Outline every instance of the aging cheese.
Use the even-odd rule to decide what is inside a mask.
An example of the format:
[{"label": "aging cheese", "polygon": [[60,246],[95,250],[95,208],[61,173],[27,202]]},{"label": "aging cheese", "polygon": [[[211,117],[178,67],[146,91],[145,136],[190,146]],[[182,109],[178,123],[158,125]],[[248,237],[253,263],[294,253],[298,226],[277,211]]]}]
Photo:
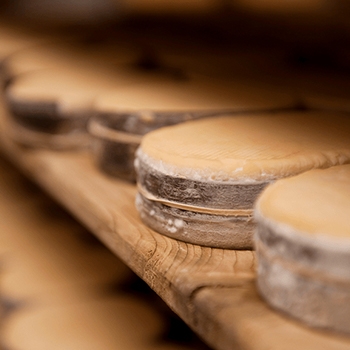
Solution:
[{"label": "aging cheese", "polygon": [[306,112],[287,112],[283,113],[239,116],[226,116],[195,121],[155,131],[144,138],[141,147],[141,154],[145,154],[155,166],[161,167],[161,171],[170,175],[180,175],[199,180],[212,180],[242,182],[270,181],[282,177],[290,176],[315,167],[325,167],[349,161],[350,153],[348,134],[350,130],[350,119],[345,115],[334,113]]},{"label": "aging cheese", "polygon": [[45,69],[21,75],[15,81],[8,90],[7,95],[11,103],[51,102],[56,103],[64,114],[63,110],[67,110],[71,106],[71,110],[82,108],[90,106],[96,93],[102,89],[107,89],[112,87],[113,81],[111,74],[104,74],[100,71],[89,71],[75,67],[62,67],[53,69]]},{"label": "aging cheese", "polygon": [[[254,227],[250,214],[256,198],[267,184],[277,179],[291,176],[315,168],[324,168],[350,162],[350,143],[348,137],[350,129],[350,120],[346,115],[334,113],[310,112],[280,112],[272,114],[261,114],[241,116],[228,116],[199,120],[153,131],[143,138],[137,157],[138,181],[139,191],[138,208],[144,221],[161,232],[186,241],[199,244],[235,248],[252,248],[251,238]],[[190,226],[191,218],[183,217],[185,213],[200,220],[205,224],[200,235],[192,235]],[[167,220],[173,221],[181,215],[181,227],[169,226],[163,216],[163,226],[160,218],[167,211]],[[155,206],[159,210],[155,217]],[[237,231],[238,223],[243,226]],[[202,230],[198,223],[197,229]],[[212,224],[211,231],[207,228]]]},{"label": "aging cheese", "polygon": [[47,146],[57,148],[76,146],[80,146],[88,141],[86,135],[86,122],[92,111],[92,103],[97,95],[114,88],[121,88],[125,85],[132,84],[139,81],[145,81],[155,79],[160,79],[158,75],[152,76],[132,68],[128,70],[122,65],[114,67],[97,67],[87,64],[80,66],[65,65],[62,63],[61,67],[36,71],[19,75],[7,90],[6,95],[9,106],[12,112],[14,122],[12,130],[13,137],[18,141],[33,146]]},{"label": "aging cheese", "polygon": [[350,195],[350,165],[345,165],[338,167],[332,167],[326,171],[316,170],[305,173],[297,177],[293,177],[287,180],[277,182],[266,190],[259,202],[259,207],[262,215],[278,222],[282,222],[292,227],[296,230],[311,236],[323,235],[333,237],[336,239],[350,238],[350,207],[349,203]]},{"label": "aging cheese", "polygon": [[350,165],[342,165],[323,170],[315,169],[291,178],[278,181],[266,189],[257,202],[255,216],[257,223],[256,244],[258,259],[258,287],[264,298],[274,307],[312,326],[350,333],[350,274],[349,270],[350,256],[350,208],[349,204],[350,192]]},{"label": "aging cheese", "polygon": [[25,145],[55,148],[63,148],[80,147],[87,144],[88,140],[85,128],[92,101],[97,91],[106,89],[113,83],[110,77],[92,73],[78,68],[74,70],[61,68],[53,70],[43,70],[24,74],[16,78],[13,84],[6,90],[6,97],[11,113],[10,127],[12,138]]},{"label": "aging cheese", "polygon": [[185,121],[202,117],[230,112],[241,112],[284,108],[292,106],[295,102],[292,96],[287,95],[258,86],[252,86],[245,82],[238,80],[229,84],[196,76],[189,79],[185,79],[157,81],[149,81],[145,84],[135,84],[103,94],[96,101],[94,107],[96,117],[89,123],[89,131],[94,137],[94,152],[97,162],[102,169],[112,175],[133,180],[135,176],[133,168],[134,154],[135,150],[139,144],[142,135],[160,127],[179,123]]}]

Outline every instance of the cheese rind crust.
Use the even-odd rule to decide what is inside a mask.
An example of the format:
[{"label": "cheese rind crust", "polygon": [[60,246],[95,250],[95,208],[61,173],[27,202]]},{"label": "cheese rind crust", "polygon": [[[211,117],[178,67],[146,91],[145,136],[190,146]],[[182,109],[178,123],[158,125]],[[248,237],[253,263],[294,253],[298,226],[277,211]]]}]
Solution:
[{"label": "cheese rind crust", "polygon": [[324,170],[313,170],[295,177],[278,181],[267,188],[256,203],[255,220],[257,224],[255,243],[258,259],[258,276],[257,281],[259,290],[268,303],[280,310],[312,326],[321,327],[350,334],[350,245],[349,207],[348,202],[350,190],[350,165],[343,165]]},{"label": "cheese rind crust", "polygon": [[[151,132],[144,137],[137,153],[136,163],[140,193],[157,208],[181,208],[179,205],[185,205],[190,207],[181,207],[189,213],[204,213],[203,208],[212,210],[206,218],[214,222],[219,215],[218,210],[227,210],[226,217],[231,216],[231,234],[236,236],[237,232],[233,227],[235,222],[242,220],[250,220],[250,225],[245,228],[245,235],[251,239],[254,228],[253,221],[237,211],[253,209],[256,198],[268,184],[278,179],[291,176],[315,168],[324,168],[350,162],[350,121],[347,115],[336,113],[304,112],[280,112],[273,114],[217,117],[193,121]],[[138,207],[146,223],[163,234],[170,234],[163,227],[156,224],[151,214],[152,208],[143,201]],[[222,247],[241,248],[243,244],[236,245],[223,221],[212,231],[206,231],[207,236],[216,236],[220,229],[226,230],[228,244]],[[203,240],[194,240],[189,229],[187,234],[177,238],[202,245]],[[244,242],[244,247],[252,248],[252,240],[248,247]],[[163,206],[156,205],[160,202]]]},{"label": "cheese rind crust", "polygon": [[265,114],[219,117],[193,121],[170,127],[160,129],[146,135],[143,139],[140,153],[147,157],[152,166],[169,175],[207,181],[240,182],[264,182],[294,175],[315,168],[323,168],[350,162],[350,144],[348,135],[350,131],[350,121],[347,115],[339,113],[307,112],[280,112],[273,114]]}]

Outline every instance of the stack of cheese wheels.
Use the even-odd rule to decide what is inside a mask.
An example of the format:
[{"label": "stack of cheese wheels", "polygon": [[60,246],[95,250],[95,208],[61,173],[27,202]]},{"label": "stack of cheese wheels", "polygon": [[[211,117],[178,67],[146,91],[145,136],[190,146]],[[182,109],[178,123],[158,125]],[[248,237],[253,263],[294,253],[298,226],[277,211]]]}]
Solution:
[{"label": "stack of cheese wheels", "polygon": [[323,168],[350,162],[350,120],[347,115],[338,113],[304,112],[280,112],[241,116],[226,116],[193,121],[153,131],[144,137],[137,153],[138,188],[139,192],[136,203],[143,221],[158,232],[183,241],[207,246],[239,249],[252,248],[252,237],[255,226],[252,219],[253,205],[258,195],[270,182],[315,168]]},{"label": "stack of cheese wheels", "polygon": [[257,202],[255,216],[257,223],[256,244],[258,259],[258,286],[262,295],[272,306],[313,326],[325,328],[350,334],[350,220],[350,208],[349,204],[350,192],[350,165],[342,165],[323,170],[315,169],[291,178],[278,181],[266,189]]},{"label": "stack of cheese wheels", "polygon": [[106,172],[113,175],[131,180],[135,180],[134,167],[134,154],[141,141],[142,135],[158,128],[194,119],[228,113],[236,113],[283,109],[291,108],[296,105],[296,100],[290,95],[270,89],[265,86],[257,85],[253,86],[243,81],[236,81],[229,84],[217,80],[195,76],[188,80],[175,80],[161,83],[157,81],[125,87],[100,96],[96,101],[94,109],[94,116],[89,125],[89,131],[94,137],[94,152],[97,163]]}]

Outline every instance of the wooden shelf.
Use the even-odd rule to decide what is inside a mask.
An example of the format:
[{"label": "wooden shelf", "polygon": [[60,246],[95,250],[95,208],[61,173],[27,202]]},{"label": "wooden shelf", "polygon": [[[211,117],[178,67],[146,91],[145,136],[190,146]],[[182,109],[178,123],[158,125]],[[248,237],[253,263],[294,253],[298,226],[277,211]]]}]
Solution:
[{"label": "wooden shelf", "polygon": [[338,335],[312,330],[271,310],[259,297],[255,289],[255,252],[205,248],[177,241],[163,236],[149,229],[141,223],[134,205],[136,187],[128,183],[107,177],[96,168],[87,152],[54,152],[46,150],[35,150],[21,147],[13,143],[6,134],[5,111],[1,109],[0,147],[5,155],[65,207],[154,289],[173,310],[210,345],[217,349],[232,349],[236,347],[247,349],[350,349],[350,339]]}]

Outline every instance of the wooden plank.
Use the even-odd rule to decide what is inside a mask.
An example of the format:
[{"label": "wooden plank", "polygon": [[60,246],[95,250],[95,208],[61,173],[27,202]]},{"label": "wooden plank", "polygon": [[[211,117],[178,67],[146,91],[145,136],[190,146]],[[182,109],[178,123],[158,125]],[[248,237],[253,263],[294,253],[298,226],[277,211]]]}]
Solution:
[{"label": "wooden plank", "polygon": [[[207,349],[170,311],[156,295],[150,292],[132,271],[43,192],[31,183],[0,156],[0,260],[1,264],[0,283],[0,306],[4,305],[4,312],[1,316],[1,330],[0,349],[32,350],[51,349],[80,350],[97,349],[140,350],[155,349],[160,350]],[[176,330],[173,325],[180,325]]]},{"label": "wooden plank", "polygon": [[[305,341],[313,349],[322,344],[324,348],[335,349],[340,343],[343,348],[350,348],[350,340],[335,336],[319,334],[297,325],[298,333],[290,322],[269,309],[260,299],[256,298],[252,301],[242,297],[237,285],[247,286],[248,293],[255,293],[254,284],[255,256],[253,252],[204,248],[181,242],[165,237],[147,228],[141,223],[134,206],[135,187],[128,183],[107,177],[97,170],[87,152],[56,152],[21,148],[10,141],[6,135],[6,126],[3,122],[5,112],[3,111],[1,127],[1,150],[15,163],[67,208],[159,294],[173,310],[177,313],[212,346],[219,349],[231,349],[235,345],[248,349],[279,349],[288,341],[288,347],[296,347]],[[265,325],[263,320],[274,319],[273,325],[284,332],[277,332],[268,321]],[[254,313],[250,324],[250,312]],[[246,325],[241,327],[241,320]]]},{"label": "wooden plank", "polygon": [[261,299],[256,290],[254,282],[243,282],[227,288],[208,288],[198,291],[194,303],[194,309],[198,310],[199,328],[199,334],[206,334],[206,339],[221,349],[232,349],[232,344],[236,342],[245,349],[257,349],[261,350],[280,349],[287,350],[304,349],[341,350],[350,349],[350,339],[347,337],[309,328],[281,314],[274,311]]},{"label": "wooden plank", "polygon": [[83,302],[105,297],[104,291],[112,285],[116,286],[123,283],[133,275],[129,268],[99,242],[91,238],[91,234],[71,217],[38,188],[34,186],[0,157],[0,236],[0,259],[1,263],[0,300],[7,305],[14,305],[20,309],[24,309],[55,304]]}]

